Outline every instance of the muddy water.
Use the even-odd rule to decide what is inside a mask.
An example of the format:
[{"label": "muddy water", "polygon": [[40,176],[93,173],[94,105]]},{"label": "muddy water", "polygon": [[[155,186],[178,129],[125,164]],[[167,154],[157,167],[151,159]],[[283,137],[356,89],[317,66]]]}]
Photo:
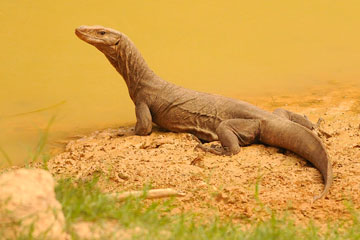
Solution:
[{"label": "muddy water", "polygon": [[34,150],[40,134],[52,116],[57,115],[50,132],[50,143],[67,136],[73,136],[77,133],[134,121],[134,109],[122,80],[100,52],[76,38],[73,28],[85,24],[89,25],[98,24],[115,28],[129,35],[142,52],[151,67],[165,79],[189,88],[232,96],[285,93],[303,91],[314,85],[324,84],[328,82],[360,81],[360,32],[360,3],[355,1],[164,1],[56,1],[1,0],[0,5],[1,36],[0,41],[0,150],[0,162],[5,163],[4,151],[14,164],[23,163]]}]

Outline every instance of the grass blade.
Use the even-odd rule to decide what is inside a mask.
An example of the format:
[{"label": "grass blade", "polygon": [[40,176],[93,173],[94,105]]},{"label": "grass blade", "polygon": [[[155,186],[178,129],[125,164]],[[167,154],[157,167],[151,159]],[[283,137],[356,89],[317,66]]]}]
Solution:
[{"label": "grass blade", "polygon": [[37,113],[53,109],[58,107],[66,103],[66,100],[62,100],[64,101],[60,101],[60,102],[50,106],[42,108],[27,112],[14,114],[10,115],[0,116],[0,120],[2,118],[10,118],[22,116],[30,114]]},{"label": "grass blade", "polygon": [[0,152],[3,156],[9,165],[12,165],[12,162],[9,156],[1,146],[0,147]]},{"label": "grass blade", "polygon": [[31,160],[33,161],[31,162],[35,162],[39,157],[43,151],[47,142],[48,137],[50,128],[54,122],[56,118],[56,115],[52,116],[43,132],[42,133],[40,137],[39,141],[37,145],[33,156]]}]

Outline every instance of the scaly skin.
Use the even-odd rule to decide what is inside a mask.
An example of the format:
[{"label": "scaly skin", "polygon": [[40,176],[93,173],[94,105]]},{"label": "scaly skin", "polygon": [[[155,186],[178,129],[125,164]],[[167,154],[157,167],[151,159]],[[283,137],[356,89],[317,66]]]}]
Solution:
[{"label": "scaly skin", "polygon": [[271,113],[245,102],[217,95],[199,92],[184,88],[165,81],[155,74],[148,66],[138,50],[127,36],[115,30],[99,26],[81,26],[75,30],[76,36],[99,49],[122,76],[127,84],[129,94],[135,105],[137,122],[134,131],[138,135],[147,135],[151,133],[153,122],[166,129],[176,132],[188,132],[205,141],[220,141],[223,147],[222,152],[217,152],[213,149],[206,149],[214,153],[230,155],[239,153],[241,147],[257,142],[289,150],[301,156],[311,162],[323,175],[325,186],[324,191],[314,199],[322,198],[327,194],[332,182],[332,167],[326,150],[320,139],[312,131],[313,125],[306,117],[282,109],[278,109]]}]

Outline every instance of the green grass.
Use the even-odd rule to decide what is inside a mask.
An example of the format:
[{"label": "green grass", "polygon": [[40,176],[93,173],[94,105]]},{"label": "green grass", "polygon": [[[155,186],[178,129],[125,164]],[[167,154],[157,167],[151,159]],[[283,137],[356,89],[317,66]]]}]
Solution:
[{"label": "green grass", "polygon": [[139,198],[130,198],[123,202],[120,202],[115,199],[104,194],[96,187],[97,177],[90,181],[80,181],[76,182],[69,179],[59,181],[56,190],[56,196],[62,205],[67,224],[67,231],[71,233],[74,239],[77,239],[76,234],[72,230],[71,226],[78,221],[88,221],[100,223],[106,221],[116,221],[123,229],[133,229],[137,227],[142,229],[141,233],[132,237],[135,239],[250,239],[285,239],[360,239],[360,216],[349,203],[349,211],[353,213],[353,218],[351,222],[346,223],[340,222],[329,225],[327,229],[321,232],[314,224],[310,224],[306,227],[296,226],[293,222],[290,217],[278,217],[273,211],[270,218],[264,221],[258,220],[250,222],[250,227],[246,228],[244,225],[232,223],[231,219],[225,220],[221,220],[215,216],[209,219],[190,213],[171,215],[169,213],[173,207],[173,200],[161,201],[154,201],[150,204],[144,204],[144,200],[146,193],[145,189],[144,196]]},{"label": "green grass", "polygon": [[[46,153],[44,152],[47,141],[48,141],[49,133],[51,127],[55,121],[56,117],[56,115],[53,115],[48,122],[46,127],[45,128],[40,134],[39,140],[33,152],[34,153],[30,155],[30,163],[34,163],[38,161],[39,161],[40,156],[42,159],[43,168],[46,170],[48,170],[47,163],[50,158],[50,156]],[[27,166],[29,165],[29,161],[26,161],[25,164]]]},{"label": "green grass", "polygon": [[[133,234],[133,239],[232,239],[244,239],[248,240],[267,239],[290,239],[294,240],[301,239],[360,239],[360,214],[350,202],[344,202],[352,215],[351,221],[331,223],[326,229],[321,231],[313,224],[303,227],[295,225],[291,219],[291,215],[280,217],[274,212],[268,209],[270,216],[266,221],[255,217],[248,221],[246,226],[239,223],[235,224],[229,219],[221,219],[216,216],[206,218],[192,213],[186,213],[174,215],[169,214],[175,205],[173,199],[158,201],[144,201],[149,187],[145,187],[143,196],[138,198],[129,198],[121,202],[102,192],[97,186],[99,177],[95,177],[91,180],[86,181],[82,180],[64,179],[58,180],[55,190],[57,199],[61,203],[66,222],[66,231],[75,239],[79,239],[73,227],[77,223],[83,221],[90,222],[100,226],[107,222],[115,223],[121,231],[128,231]],[[17,239],[46,239],[46,237],[34,238],[32,228],[18,234]],[[105,228],[103,239],[111,239],[113,232]],[[258,196],[258,180],[255,186],[254,195],[260,207],[262,206]],[[136,227],[139,231],[133,231]]]},{"label": "green grass", "polygon": [[[36,146],[34,150],[30,153],[28,158],[24,160],[25,167],[30,167],[30,164],[33,163],[38,162],[40,158],[41,159],[44,170],[48,170],[47,165],[48,160],[50,159],[50,155],[45,152],[45,149],[48,139],[51,126],[55,123],[56,115],[53,115],[49,120],[45,128],[40,133],[39,139]],[[13,165],[13,162],[10,157],[4,149],[0,146],[0,168]],[[6,160],[5,161],[1,161],[1,157]]]}]

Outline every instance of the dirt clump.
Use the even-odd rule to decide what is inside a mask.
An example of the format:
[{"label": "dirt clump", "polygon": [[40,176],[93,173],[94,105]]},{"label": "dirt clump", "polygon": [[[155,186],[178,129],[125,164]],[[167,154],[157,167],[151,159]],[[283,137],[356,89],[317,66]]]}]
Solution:
[{"label": "dirt clump", "polygon": [[[46,171],[38,169],[20,169],[0,174],[0,235],[5,239],[13,239],[28,236],[32,234],[33,237],[41,239],[70,239],[68,235],[64,232],[65,222],[64,216],[60,204],[55,198],[54,185],[54,181],[50,173]],[[19,233],[28,235],[23,236],[19,236]]]}]

